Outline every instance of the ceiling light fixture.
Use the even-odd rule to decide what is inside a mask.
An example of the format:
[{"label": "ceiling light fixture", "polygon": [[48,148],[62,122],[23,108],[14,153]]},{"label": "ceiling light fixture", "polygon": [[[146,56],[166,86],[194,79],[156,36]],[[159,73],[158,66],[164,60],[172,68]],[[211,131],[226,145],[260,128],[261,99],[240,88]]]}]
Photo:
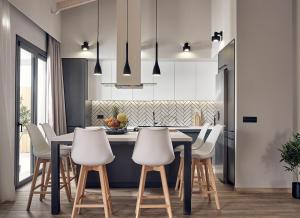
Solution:
[{"label": "ceiling light fixture", "polygon": [[223,38],[223,32],[221,31],[219,32],[214,32],[214,34],[211,39],[213,43],[214,42],[218,42],[222,40]]},{"label": "ceiling light fixture", "polygon": [[183,47],[183,51],[186,52],[190,52],[191,48],[188,42],[185,42]]},{"label": "ceiling light fixture", "polygon": [[86,40],[85,42],[83,42],[82,46],[81,44],[81,48],[84,52],[85,51],[89,50],[89,44]]},{"label": "ceiling light fixture", "polygon": [[96,75],[100,75],[102,74],[102,70],[100,65],[99,54],[99,1],[101,0],[98,0],[98,4],[97,7],[98,5],[97,25],[97,57],[96,64],[94,70],[94,74]]},{"label": "ceiling light fixture", "polygon": [[127,1],[127,33],[126,48],[126,56],[125,63],[123,71],[123,75],[128,76],[129,76],[131,75],[131,71],[128,59],[128,0]]},{"label": "ceiling light fixture", "polygon": [[161,74],[159,65],[158,64],[158,49],[157,34],[157,0],[156,1],[156,45],[155,49],[156,48],[155,63],[153,70],[153,73],[151,74],[155,75],[159,75]]}]

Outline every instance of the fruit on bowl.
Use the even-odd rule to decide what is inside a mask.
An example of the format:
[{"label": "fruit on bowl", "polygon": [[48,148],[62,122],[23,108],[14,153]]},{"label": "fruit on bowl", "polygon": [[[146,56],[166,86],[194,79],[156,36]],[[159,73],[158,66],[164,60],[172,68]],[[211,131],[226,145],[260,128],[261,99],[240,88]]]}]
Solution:
[{"label": "fruit on bowl", "polygon": [[122,113],[118,113],[117,115],[114,114],[115,117],[110,117],[104,120],[104,121],[107,126],[107,127],[115,129],[125,128],[128,122],[128,118],[126,114]]}]

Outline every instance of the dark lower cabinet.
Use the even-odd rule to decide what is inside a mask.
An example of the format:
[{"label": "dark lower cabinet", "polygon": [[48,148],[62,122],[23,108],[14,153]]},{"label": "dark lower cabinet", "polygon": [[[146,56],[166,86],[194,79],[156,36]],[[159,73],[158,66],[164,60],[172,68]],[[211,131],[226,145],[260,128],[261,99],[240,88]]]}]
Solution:
[{"label": "dark lower cabinet", "polygon": [[64,87],[65,103],[66,115],[67,129],[68,133],[73,132],[76,127],[84,127],[90,125],[91,107],[91,101],[88,101],[88,62],[86,59],[68,58],[63,58],[62,61],[63,73]]}]

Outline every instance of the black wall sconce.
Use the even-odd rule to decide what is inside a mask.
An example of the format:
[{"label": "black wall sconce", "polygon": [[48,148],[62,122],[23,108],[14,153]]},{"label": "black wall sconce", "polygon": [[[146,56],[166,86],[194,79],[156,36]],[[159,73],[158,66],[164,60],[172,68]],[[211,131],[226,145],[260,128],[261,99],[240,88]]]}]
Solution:
[{"label": "black wall sconce", "polygon": [[218,42],[222,40],[223,36],[223,32],[221,31],[219,32],[214,32],[214,34],[211,39],[213,43],[214,42]]},{"label": "black wall sconce", "polygon": [[190,52],[191,48],[191,47],[188,42],[185,42],[183,47],[183,51],[186,52]]},{"label": "black wall sconce", "polygon": [[81,48],[84,52],[85,51],[89,50],[89,44],[86,40],[85,42],[83,42],[82,46],[81,44]]}]

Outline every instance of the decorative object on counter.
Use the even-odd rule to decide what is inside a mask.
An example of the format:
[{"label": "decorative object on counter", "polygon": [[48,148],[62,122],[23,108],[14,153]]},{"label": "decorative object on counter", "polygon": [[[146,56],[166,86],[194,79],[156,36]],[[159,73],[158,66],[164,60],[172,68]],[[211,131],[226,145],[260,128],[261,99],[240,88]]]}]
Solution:
[{"label": "decorative object on counter", "polygon": [[195,111],[195,114],[193,116],[193,126],[201,126],[204,122],[202,110],[198,111]]},{"label": "decorative object on counter", "polygon": [[157,10],[158,12],[157,7],[157,0],[156,1],[156,45],[155,49],[156,48],[155,63],[153,70],[153,73],[151,74],[156,75],[160,76],[159,75],[161,74],[159,65],[158,64],[158,49],[157,34]]},{"label": "decorative object on counter", "polygon": [[104,120],[106,127],[108,127],[107,131],[107,134],[125,134],[127,131],[128,118],[126,114],[124,113],[119,113],[119,111],[118,107],[114,106],[113,109],[113,116],[108,118]]},{"label": "decorative object on counter", "polygon": [[100,65],[99,54],[99,4],[100,0],[96,0],[98,1],[97,8],[97,59],[94,71],[95,76],[96,75],[100,75],[102,74],[102,70]]},{"label": "decorative object on counter", "polygon": [[131,71],[128,58],[128,0],[127,1],[127,15],[126,13],[127,19],[127,31],[126,29],[127,33],[126,46],[126,56],[124,68],[123,73],[123,75],[129,76],[131,75]]},{"label": "decorative object on counter", "polygon": [[195,110],[200,111],[202,110],[202,119],[209,123],[213,123],[213,119],[216,109],[214,101],[92,101],[92,107],[91,122],[93,126],[101,126],[105,125],[104,120],[97,119],[97,115],[102,114],[106,118],[110,117],[113,111],[113,107],[116,106],[123,112],[128,116],[128,126],[153,126],[153,110],[155,114],[157,125],[174,126],[193,126],[192,118]]},{"label": "decorative object on counter", "polygon": [[284,162],[287,164],[284,167],[286,171],[294,172],[293,173],[294,178],[295,176],[296,182],[292,182],[292,196],[297,199],[300,199],[300,187],[299,176],[300,158],[300,134],[298,133],[293,135],[293,136],[288,142],[284,144],[280,150],[281,154],[281,158],[280,162]]}]

